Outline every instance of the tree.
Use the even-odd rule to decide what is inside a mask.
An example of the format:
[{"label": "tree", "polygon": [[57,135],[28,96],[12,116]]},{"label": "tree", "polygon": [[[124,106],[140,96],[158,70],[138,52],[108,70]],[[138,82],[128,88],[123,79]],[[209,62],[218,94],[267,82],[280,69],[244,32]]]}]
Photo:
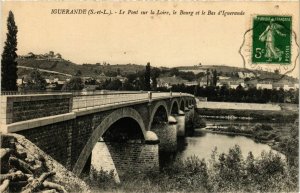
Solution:
[{"label": "tree", "polygon": [[157,78],[159,77],[160,73],[160,69],[158,68],[153,68],[151,71],[152,85],[153,90],[156,90],[157,88]]},{"label": "tree", "polygon": [[145,90],[149,90],[147,91],[151,90],[151,84],[150,80],[151,74],[151,67],[149,61],[146,66],[144,77],[145,86]]},{"label": "tree", "polygon": [[75,74],[75,76],[81,76],[82,74],[81,70],[77,70]]},{"label": "tree", "polygon": [[216,86],[218,78],[218,75],[216,70],[213,70],[212,74],[213,72],[213,78],[212,83],[213,81],[213,86]]},{"label": "tree", "polygon": [[107,91],[108,90],[121,90],[122,88],[122,82],[120,80],[116,79],[112,81],[106,86]]},{"label": "tree", "polygon": [[45,79],[38,70],[37,71],[36,69],[32,71],[29,75],[27,82],[25,86],[25,90],[38,90],[36,91],[44,90],[46,89],[47,83]]},{"label": "tree", "polygon": [[7,37],[2,55],[1,62],[1,89],[5,91],[16,91],[17,89],[17,64],[16,60],[17,56],[16,50],[17,52],[17,34],[18,30],[14,20],[14,16],[12,12],[10,10],[9,15],[7,21],[7,27],[8,31],[7,33]]},{"label": "tree", "polygon": [[208,69],[206,70],[207,82],[207,87],[209,85],[210,81],[210,70]]},{"label": "tree", "polygon": [[66,91],[69,90],[82,90],[84,88],[84,84],[81,78],[77,76],[73,77],[69,82],[66,82],[62,88],[62,90]]},{"label": "tree", "polygon": [[170,75],[173,76],[178,76],[179,74],[179,70],[177,68],[174,68],[170,69]]}]

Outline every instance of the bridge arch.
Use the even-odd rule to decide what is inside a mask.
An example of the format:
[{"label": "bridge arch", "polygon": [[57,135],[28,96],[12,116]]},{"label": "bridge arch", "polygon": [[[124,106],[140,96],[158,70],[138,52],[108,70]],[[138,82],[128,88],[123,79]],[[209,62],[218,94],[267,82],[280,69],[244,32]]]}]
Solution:
[{"label": "bridge arch", "polygon": [[171,103],[170,110],[169,114],[171,115],[175,115],[179,113],[179,104],[177,100],[175,98]]},{"label": "bridge arch", "polygon": [[165,101],[160,101],[156,103],[151,112],[150,120],[149,122],[148,129],[151,130],[153,123],[164,122],[168,122],[168,118],[169,114],[168,113],[168,109],[167,105]]},{"label": "bridge arch", "polygon": [[79,157],[74,166],[73,171],[76,175],[80,175],[87,161],[91,154],[94,147],[98,141],[103,135],[112,125],[118,121],[122,120],[120,119],[128,118],[132,120],[139,126],[143,139],[145,139],[146,133],[145,125],[141,116],[137,111],[131,108],[126,107],[126,108],[119,109],[114,111],[107,116],[93,132],[90,137],[80,154]]}]

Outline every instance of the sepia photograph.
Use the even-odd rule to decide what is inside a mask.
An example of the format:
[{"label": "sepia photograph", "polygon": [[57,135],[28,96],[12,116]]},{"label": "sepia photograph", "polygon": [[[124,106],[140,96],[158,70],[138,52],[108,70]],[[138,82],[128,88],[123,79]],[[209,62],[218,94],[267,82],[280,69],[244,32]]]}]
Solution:
[{"label": "sepia photograph", "polygon": [[0,4],[1,36],[0,155],[0,193],[125,193],[252,192],[299,192],[299,39],[300,31],[299,20],[299,0],[241,1],[210,0],[188,1],[62,1],[33,1],[1,0]]}]

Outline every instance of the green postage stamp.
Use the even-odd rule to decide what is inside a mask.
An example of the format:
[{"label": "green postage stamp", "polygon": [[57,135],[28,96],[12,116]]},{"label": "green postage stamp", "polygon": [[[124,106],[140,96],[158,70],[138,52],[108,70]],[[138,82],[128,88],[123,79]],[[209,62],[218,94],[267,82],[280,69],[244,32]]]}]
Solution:
[{"label": "green postage stamp", "polygon": [[291,64],[291,52],[292,20],[292,16],[278,16],[258,15],[253,18],[253,24],[252,47],[252,63],[255,64],[265,63],[266,64],[279,64],[284,65]]}]

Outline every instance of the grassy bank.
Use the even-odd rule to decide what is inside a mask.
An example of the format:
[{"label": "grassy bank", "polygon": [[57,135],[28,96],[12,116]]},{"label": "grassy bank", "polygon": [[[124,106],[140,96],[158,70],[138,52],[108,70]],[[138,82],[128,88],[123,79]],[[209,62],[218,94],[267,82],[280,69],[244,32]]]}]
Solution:
[{"label": "grassy bank", "polygon": [[288,122],[293,121],[298,118],[298,112],[288,110],[274,111],[261,111],[247,110],[243,111],[239,110],[234,110],[214,109],[197,109],[198,114],[199,114],[203,116],[207,116],[212,118],[218,116],[225,116],[223,117],[230,116],[234,116],[238,118],[241,117],[247,117],[252,118],[253,121],[264,121],[283,122],[281,121]]}]

